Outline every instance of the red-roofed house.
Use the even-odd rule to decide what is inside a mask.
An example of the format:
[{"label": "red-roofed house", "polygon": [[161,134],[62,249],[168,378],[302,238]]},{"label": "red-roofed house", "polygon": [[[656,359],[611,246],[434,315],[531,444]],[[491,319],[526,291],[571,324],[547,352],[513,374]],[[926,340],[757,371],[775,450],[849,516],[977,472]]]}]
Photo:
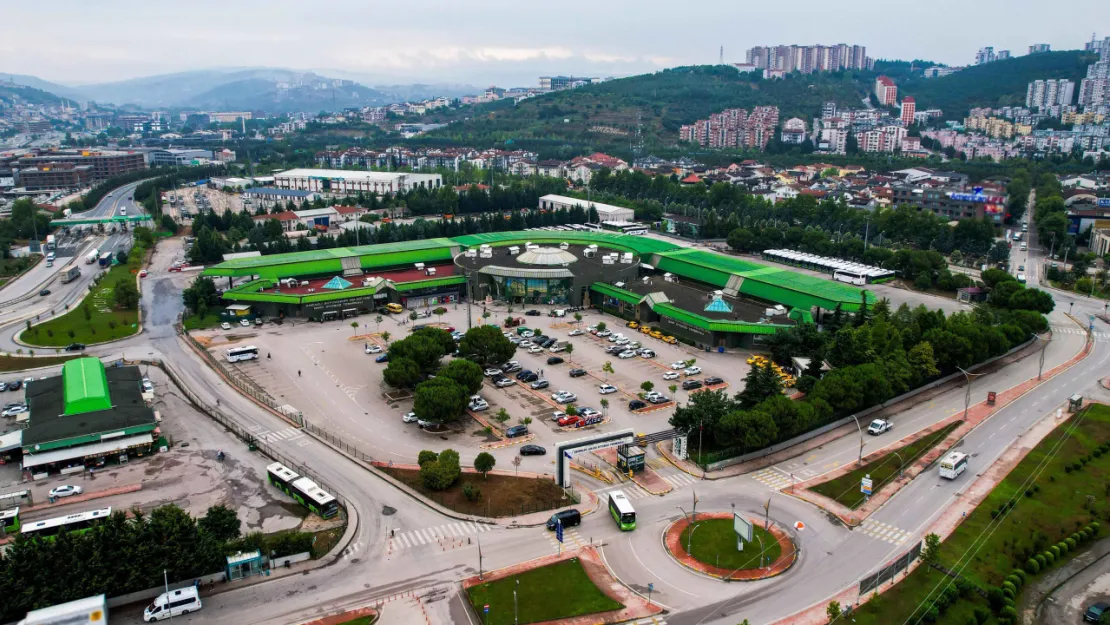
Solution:
[{"label": "red-roofed house", "polygon": [[259,223],[264,223],[271,219],[277,219],[281,224],[283,231],[287,232],[295,229],[296,225],[300,222],[296,213],[292,211],[285,211],[275,214],[258,215],[252,218]]},{"label": "red-roofed house", "polygon": [[683,184],[698,184],[703,181],[695,174],[690,174],[690,175],[682,179],[681,182]]},{"label": "red-roofed house", "polygon": [[337,205],[333,207],[343,221],[357,220],[368,213],[368,209],[357,206],[341,206]]}]

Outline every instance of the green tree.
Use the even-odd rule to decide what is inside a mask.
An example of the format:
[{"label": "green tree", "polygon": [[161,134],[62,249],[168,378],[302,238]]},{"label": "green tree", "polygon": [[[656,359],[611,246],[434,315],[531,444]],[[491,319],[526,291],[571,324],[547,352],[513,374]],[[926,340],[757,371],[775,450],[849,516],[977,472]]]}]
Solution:
[{"label": "green tree", "polygon": [[914,376],[914,387],[924,381],[937,377],[940,374],[932,347],[927,341],[922,341],[913,347],[907,354],[907,361]]},{"label": "green tree", "polygon": [[509,341],[498,328],[483,325],[469,329],[459,343],[459,353],[465,358],[484,366],[500,364],[511,359],[516,350],[516,345]]},{"label": "green tree", "polygon": [[471,361],[463,359],[455,359],[450,362],[437,373],[437,377],[444,377],[452,379],[465,389],[468,394],[473,394],[477,392],[481,389],[484,379],[482,367]]},{"label": "green tree", "polygon": [[434,462],[438,457],[438,453],[430,450],[421,450],[418,455],[418,466],[422,467],[429,462]]},{"label": "green tree", "polygon": [[414,396],[414,411],[420,419],[441,424],[457,419],[465,410],[469,394],[465,388],[452,379],[444,377],[439,377],[416,384]]},{"label": "green tree", "polygon": [[487,452],[481,452],[476,457],[474,463],[474,468],[485,478],[490,471],[495,467],[496,463],[495,457]]},{"label": "green tree", "polygon": [[763,365],[753,365],[746,376],[744,389],[737,395],[736,400],[742,408],[752,408],[766,399],[782,393],[782,381],[779,375],[775,372],[770,363]]},{"label": "green tree", "polygon": [[387,385],[396,388],[414,388],[423,378],[420,369],[417,363],[410,358],[391,358],[383,372],[383,378]]},{"label": "green tree", "polygon": [[609,404],[609,402],[607,398],[602,398],[599,403],[601,404],[603,414],[607,415]]},{"label": "green tree", "polygon": [[607,324],[604,322],[598,322],[600,323],[596,324],[596,328],[599,333],[603,331],[607,328]]},{"label": "green tree", "polygon": [[612,365],[611,361],[607,361],[602,365],[602,370],[606,375],[605,379],[607,383],[609,374],[614,373],[614,369]]},{"label": "green tree", "polygon": [[[494,416],[494,418],[498,423],[502,425],[510,419],[510,415],[505,408],[500,408]],[[569,406],[568,408],[568,415],[569,413]]]},{"label": "green tree", "polygon": [[654,383],[650,381],[644,381],[639,387],[646,393],[650,393],[654,388]]},{"label": "green tree", "polygon": [[926,565],[931,565],[936,564],[939,558],[940,543],[940,539],[938,535],[934,533],[930,533],[925,536],[925,544],[922,550],[921,556],[923,561]]},{"label": "green tree", "polygon": [[114,289],[113,297],[115,305],[118,309],[125,310],[135,310],[138,305],[140,297],[138,290],[133,280],[129,279],[124,279],[118,281]]},{"label": "green tree", "polygon": [[574,349],[574,345],[569,342],[565,344],[565,351],[567,355],[568,361],[572,361],[572,356]]},{"label": "green tree", "polygon": [[[723,416],[736,409],[736,405],[723,391],[717,390],[697,393],[692,395],[685,405],[677,408],[669,421],[670,425],[683,434],[688,434],[696,431],[700,426],[712,431]],[[677,386],[671,386],[672,397],[677,390]]]},{"label": "green tree", "polygon": [[227,542],[239,537],[241,533],[241,522],[235,511],[223,505],[209,507],[205,515],[197,522],[201,531],[206,533],[220,542]]},{"label": "green tree", "polygon": [[827,605],[826,612],[830,623],[839,619],[842,613],[840,603],[837,601],[832,601]]},{"label": "green tree", "polygon": [[727,244],[734,250],[740,252],[746,252],[751,250],[755,241],[755,237],[751,231],[745,228],[736,228],[729,233],[727,237]]},{"label": "green tree", "polygon": [[390,344],[388,352],[391,364],[396,360],[405,359],[410,360],[416,364],[421,374],[431,374],[438,370],[440,365],[440,360],[447,352],[444,344],[434,333],[417,332],[406,338]]}]

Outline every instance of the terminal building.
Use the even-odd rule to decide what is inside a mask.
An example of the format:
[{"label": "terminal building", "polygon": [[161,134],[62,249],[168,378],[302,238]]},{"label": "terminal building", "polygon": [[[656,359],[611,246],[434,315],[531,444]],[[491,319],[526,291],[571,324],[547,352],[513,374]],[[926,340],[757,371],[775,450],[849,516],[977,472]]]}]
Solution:
[{"label": "terminal building", "polygon": [[21,431],[22,467],[25,473],[34,476],[59,471],[63,473],[77,472],[111,463],[124,463],[133,458],[151,454],[159,435],[154,411],[144,402],[141,372],[137,366],[129,366],[106,368],[99,359],[89,357],[70,360],[63,367],[61,376],[43,378],[29,383],[26,392],[29,414],[26,428]]},{"label": "terminal building", "polygon": [[379,311],[392,302],[413,311],[464,300],[593,307],[627,320],[648,324],[702,349],[747,346],[796,323],[814,321],[827,311],[854,312],[877,301],[872,292],[847,284],[740,257],[682,247],[657,239],[569,229],[537,229],[232,259],[206,269],[203,274],[227,282],[223,298],[241,318],[247,306],[253,316],[300,318],[324,322]]}]

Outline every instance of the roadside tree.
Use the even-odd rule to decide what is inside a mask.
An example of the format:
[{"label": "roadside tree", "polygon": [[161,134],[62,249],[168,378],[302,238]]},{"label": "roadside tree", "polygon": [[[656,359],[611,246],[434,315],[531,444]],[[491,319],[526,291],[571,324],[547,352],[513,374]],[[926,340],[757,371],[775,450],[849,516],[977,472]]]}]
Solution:
[{"label": "roadside tree", "polygon": [[465,389],[468,394],[473,394],[481,389],[484,378],[482,368],[474,362],[463,359],[455,359],[450,362],[437,373],[437,377],[445,377],[453,380]]},{"label": "roadside tree", "polygon": [[476,457],[474,463],[474,467],[485,479],[488,473],[495,467],[496,463],[495,457],[487,452],[481,452]]},{"label": "roadside tree", "polygon": [[440,424],[452,421],[464,412],[469,394],[466,389],[455,381],[445,377],[439,377],[416,384],[414,403],[414,411],[418,417],[424,420]]},{"label": "roadside tree", "polygon": [[466,332],[459,344],[460,355],[467,359],[482,365],[494,365],[509,361],[515,353],[517,347],[506,338],[498,328],[483,325],[471,329]]}]

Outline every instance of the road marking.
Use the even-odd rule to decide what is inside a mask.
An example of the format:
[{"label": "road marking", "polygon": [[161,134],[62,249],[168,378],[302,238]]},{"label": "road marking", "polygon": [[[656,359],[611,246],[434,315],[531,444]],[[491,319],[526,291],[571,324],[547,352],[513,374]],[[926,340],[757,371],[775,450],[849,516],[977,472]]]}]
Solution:
[{"label": "road marking", "polygon": [[772,490],[779,490],[791,485],[791,479],[789,474],[775,467],[770,467],[752,473],[750,477],[763,484]]},{"label": "road marking", "polygon": [[392,538],[394,549],[398,550],[433,544],[443,539],[455,537],[460,537],[481,532],[492,531],[493,527],[488,525],[469,522],[457,522],[426,528],[416,529],[405,532],[396,532]]},{"label": "road marking", "polygon": [[911,534],[907,531],[886,523],[869,519],[864,521],[857,530],[864,534],[891,544],[901,544],[907,540]]}]

